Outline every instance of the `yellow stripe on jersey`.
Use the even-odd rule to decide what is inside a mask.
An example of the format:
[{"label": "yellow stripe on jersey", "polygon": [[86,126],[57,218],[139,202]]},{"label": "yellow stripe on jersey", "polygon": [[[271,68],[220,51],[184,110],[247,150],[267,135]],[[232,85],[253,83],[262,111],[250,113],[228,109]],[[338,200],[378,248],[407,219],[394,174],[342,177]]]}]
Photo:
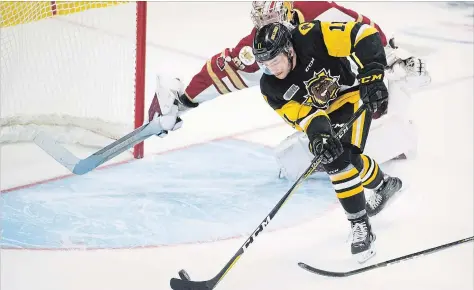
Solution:
[{"label": "yellow stripe on jersey", "polygon": [[295,101],[291,100],[290,101],[283,105],[280,109],[276,109],[276,112],[281,116],[285,115],[290,121],[295,122],[300,118],[303,118],[307,116],[312,108],[311,106],[303,105]]},{"label": "yellow stripe on jersey", "polygon": [[307,116],[310,112],[312,108],[312,107],[304,105],[301,104],[295,101],[291,100],[282,107],[279,109],[274,110],[288,123],[292,126],[299,131],[303,131],[303,130],[296,122],[299,118],[303,118]]},{"label": "yellow stripe on jersey", "polygon": [[324,42],[330,56],[337,57],[345,57],[350,55],[353,46],[351,42],[351,34],[352,30],[357,23],[357,22],[338,23],[332,22],[321,22],[321,31],[323,36]]},{"label": "yellow stripe on jersey", "polygon": [[209,75],[221,94],[225,94],[230,92],[225,85],[218,77],[215,73],[212,68],[212,65],[210,60],[208,60],[206,64],[207,71]]},{"label": "yellow stripe on jersey", "polygon": [[225,65],[225,70],[231,81],[234,86],[239,90],[245,89],[246,87],[231,66],[227,65]]},{"label": "yellow stripe on jersey", "polygon": [[378,32],[377,29],[371,26],[366,25],[362,25],[356,37],[354,46],[356,46],[360,40],[364,39],[364,38],[369,36]]},{"label": "yellow stripe on jersey", "polygon": [[313,119],[319,116],[324,116],[327,118],[329,118],[327,114],[324,110],[318,110],[314,112],[316,109],[311,106],[301,104],[295,101],[291,100],[280,108],[275,110],[285,121],[291,125],[296,129],[300,131],[306,132],[306,130]]},{"label": "yellow stripe on jersey", "polygon": [[354,104],[360,101],[360,95],[359,91],[353,91],[344,94],[338,97],[329,107],[326,111],[329,114],[335,111],[344,105],[349,102]]},{"label": "yellow stripe on jersey", "polygon": [[298,23],[302,23],[306,22],[305,19],[304,15],[303,14],[300,10],[296,9],[293,9],[294,12],[296,12],[296,15],[298,18],[296,22]]},{"label": "yellow stripe on jersey", "polygon": [[305,131],[303,132],[307,132],[307,129],[313,120],[315,118],[319,116],[323,116],[329,119],[329,117],[326,112],[322,110],[319,110],[314,113],[310,115],[305,118],[299,123],[302,128]]},{"label": "yellow stripe on jersey", "polygon": [[[246,87],[242,82],[232,67],[226,63],[225,62],[224,69],[229,77],[233,85],[239,90],[245,89]],[[221,58],[225,58],[225,52],[224,50],[221,54]]]},{"label": "yellow stripe on jersey", "polygon": [[364,67],[364,66],[360,60],[356,55],[354,51],[351,55],[352,58],[354,62],[355,62],[359,69],[365,68]]},{"label": "yellow stripe on jersey", "polygon": [[[361,115],[355,122],[352,127],[352,132],[351,143],[359,148],[361,147],[363,132],[364,134],[364,126],[366,110]],[[355,112],[360,108],[361,102],[360,100],[359,102],[355,103],[354,106],[354,112]]]}]

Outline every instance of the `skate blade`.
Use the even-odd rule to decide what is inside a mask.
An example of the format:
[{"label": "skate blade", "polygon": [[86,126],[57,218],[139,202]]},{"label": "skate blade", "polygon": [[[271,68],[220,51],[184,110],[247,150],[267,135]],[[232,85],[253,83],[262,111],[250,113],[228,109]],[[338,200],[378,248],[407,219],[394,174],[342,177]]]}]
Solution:
[{"label": "skate blade", "polygon": [[376,252],[372,245],[372,247],[366,251],[356,254],[354,256],[360,265],[364,263],[368,260],[374,256],[375,256]]}]

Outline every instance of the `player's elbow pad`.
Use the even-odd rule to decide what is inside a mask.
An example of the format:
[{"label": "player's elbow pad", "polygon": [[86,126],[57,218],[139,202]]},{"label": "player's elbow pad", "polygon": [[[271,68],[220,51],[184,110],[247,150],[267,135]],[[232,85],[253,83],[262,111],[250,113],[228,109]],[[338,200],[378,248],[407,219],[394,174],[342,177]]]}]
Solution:
[{"label": "player's elbow pad", "polygon": [[354,49],[355,57],[357,57],[361,64],[372,63],[376,62],[386,66],[387,64],[385,52],[379,33],[375,33],[366,37],[358,42]]},{"label": "player's elbow pad", "polygon": [[306,129],[306,133],[311,143],[314,139],[319,135],[323,133],[325,134],[332,135],[334,133],[330,122],[327,116],[323,115],[313,118],[309,124]]}]

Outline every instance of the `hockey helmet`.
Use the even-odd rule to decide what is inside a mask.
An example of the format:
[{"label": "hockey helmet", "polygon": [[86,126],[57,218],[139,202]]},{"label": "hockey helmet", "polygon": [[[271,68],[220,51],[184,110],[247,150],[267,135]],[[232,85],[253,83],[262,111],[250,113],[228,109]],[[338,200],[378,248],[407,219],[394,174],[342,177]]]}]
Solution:
[{"label": "hockey helmet", "polygon": [[284,25],[280,23],[272,23],[264,26],[257,30],[254,37],[253,44],[253,53],[255,57],[257,62],[262,63],[262,62],[270,60],[274,58],[282,52],[289,56],[289,51],[292,46],[290,30]]},{"label": "hockey helmet", "polygon": [[290,23],[292,19],[293,3],[290,1],[253,1],[252,3],[251,18],[254,25],[257,29],[262,27],[267,24],[278,22],[279,23]]}]

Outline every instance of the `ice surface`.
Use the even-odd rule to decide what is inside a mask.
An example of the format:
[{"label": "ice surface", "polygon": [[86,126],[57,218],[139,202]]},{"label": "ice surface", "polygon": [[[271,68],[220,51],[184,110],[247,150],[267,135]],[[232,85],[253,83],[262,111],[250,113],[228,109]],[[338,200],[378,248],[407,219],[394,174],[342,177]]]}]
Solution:
[{"label": "ice surface", "polygon": [[[165,153],[158,155],[149,154],[145,159],[94,172],[83,177],[71,177],[2,195],[2,245],[22,249],[1,249],[1,290],[168,289],[169,279],[181,268],[187,269],[193,279],[203,280],[212,278],[244,242],[244,238],[222,239],[252,231],[290,185],[278,179],[270,148],[291,132],[263,102],[255,88],[215,100],[189,115],[184,128],[167,138],[150,140],[148,150]],[[394,162],[381,166],[388,173],[399,175],[408,186],[390,206],[371,221],[377,236],[377,254],[367,265],[473,235],[473,131],[474,57],[473,6],[456,9],[444,3],[351,2],[342,4],[370,17],[388,31],[395,33],[398,43],[426,58],[432,78],[432,84],[413,93],[412,113],[419,130],[419,153],[416,160]],[[352,289],[474,289],[474,247],[470,243],[427,256],[349,278],[334,279],[317,276],[301,270],[296,263],[301,261],[330,270],[348,270],[359,266],[352,260],[346,240],[349,226],[330,191],[318,193],[329,184],[323,178],[310,181],[293,197],[271,223],[274,230],[261,234],[216,289]],[[170,28],[178,16],[170,9],[155,20],[165,29],[155,32],[169,49],[171,44],[181,51],[194,44],[199,54],[210,55],[225,46],[231,46],[249,30],[248,3],[234,3],[224,13],[223,4],[218,4],[212,12],[194,3],[174,28],[180,32],[173,32]],[[21,144],[19,152],[10,147],[2,149],[2,189],[64,174],[58,165],[27,144]],[[60,251],[56,249],[145,245],[147,248]],[[189,77],[201,66],[202,58],[181,70]],[[208,16],[200,27],[195,20],[203,14]],[[217,126],[212,122],[222,116],[229,117]],[[215,242],[191,243],[198,240],[219,239]],[[203,34],[211,26],[214,34]],[[190,3],[178,3],[183,10]],[[189,39],[199,34],[199,42]],[[158,70],[165,71],[167,66],[159,66]],[[177,65],[169,69],[178,72]]]}]

